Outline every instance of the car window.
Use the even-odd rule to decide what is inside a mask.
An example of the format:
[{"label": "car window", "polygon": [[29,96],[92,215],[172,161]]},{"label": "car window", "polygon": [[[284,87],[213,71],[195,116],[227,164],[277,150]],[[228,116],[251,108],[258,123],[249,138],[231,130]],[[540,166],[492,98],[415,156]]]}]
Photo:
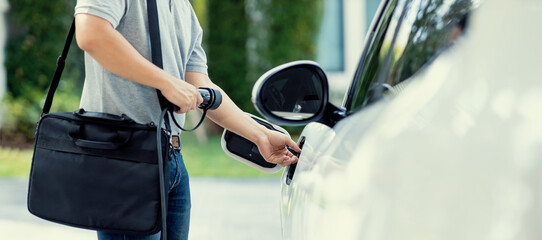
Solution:
[{"label": "car window", "polygon": [[465,29],[470,11],[475,5],[473,0],[392,0],[386,7],[380,21],[377,26],[374,37],[368,48],[366,57],[361,62],[357,73],[345,102],[345,107],[349,113],[354,112],[386,95],[393,95],[398,93],[409,83],[408,79],[421,69],[425,65],[431,62],[438,54],[458,40],[460,36]]}]

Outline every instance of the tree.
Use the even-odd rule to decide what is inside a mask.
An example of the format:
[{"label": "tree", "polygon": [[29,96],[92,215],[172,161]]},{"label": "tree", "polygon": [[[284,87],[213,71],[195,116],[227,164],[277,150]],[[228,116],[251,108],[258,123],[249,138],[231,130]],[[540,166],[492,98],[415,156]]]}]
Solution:
[{"label": "tree", "polygon": [[246,44],[248,36],[248,24],[249,20],[245,12],[245,0],[207,0],[208,14],[207,48],[209,72],[211,79],[225,90],[228,94],[242,109],[246,110],[251,108],[250,101],[250,90],[252,86],[251,82],[246,79],[248,68],[247,53]]},{"label": "tree", "polygon": [[208,14],[207,47],[209,70],[212,79],[222,87],[244,111],[254,112],[250,97],[253,84],[261,74],[275,66],[290,61],[304,59],[315,59],[316,53],[316,41],[322,14],[322,0],[298,0],[294,1],[286,0],[207,0]]},{"label": "tree", "polygon": [[[56,67],[56,60],[62,50],[73,16],[75,1],[67,0],[56,1],[52,3],[48,1],[32,0],[10,0],[11,9],[8,15],[8,39],[6,49],[7,95],[4,100],[4,104],[7,115],[6,121],[2,127],[2,135],[23,135],[27,138],[32,138],[35,129],[35,125],[39,118],[41,111],[43,99],[47,90]],[[59,93],[55,99],[55,110],[64,109],[74,110],[78,103],[80,86],[82,82],[81,75],[83,63],[80,51],[71,51],[63,79],[73,79],[62,81],[59,89]],[[80,79],[77,83],[74,79]],[[73,46],[72,50],[78,48]]]},{"label": "tree", "polygon": [[271,0],[269,4],[264,11],[270,22],[268,31],[269,31],[266,51],[262,53],[263,58],[267,60],[272,67],[290,61],[306,59],[315,59],[317,46],[316,41],[318,36],[322,15],[322,0],[298,0],[294,1],[288,0]]}]

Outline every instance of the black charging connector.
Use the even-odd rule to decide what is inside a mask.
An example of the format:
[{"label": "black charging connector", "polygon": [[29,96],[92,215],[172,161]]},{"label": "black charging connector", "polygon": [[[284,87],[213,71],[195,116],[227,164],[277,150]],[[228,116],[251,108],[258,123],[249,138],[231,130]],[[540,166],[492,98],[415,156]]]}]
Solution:
[{"label": "black charging connector", "polygon": [[[197,90],[203,98],[203,102],[197,107],[204,110],[213,110],[217,109],[220,105],[222,101],[222,96],[219,90],[208,88],[198,88]],[[181,109],[177,106],[173,106],[173,111],[177,111]]]},{"label": "black charging connector", "polygon": [[[218,108],[222,102],[222,97],[221,92],[215,89],[207,88],[199,88],[198,91],[201,95],[203,99],[203,101],[198,107],[198,108],[203,109],[203,113],[202,117],[199,122],[194,128],[190,130],[186,130],[179,125],[174,117],[172,117],[173,121],[174,124],[180,129],[184,131],[193,131],[199,127],[203,121],[205,117],[208,110],[214,110]],[[177,106],[173,106],[173,111],[177,111],[181,109]]]}]

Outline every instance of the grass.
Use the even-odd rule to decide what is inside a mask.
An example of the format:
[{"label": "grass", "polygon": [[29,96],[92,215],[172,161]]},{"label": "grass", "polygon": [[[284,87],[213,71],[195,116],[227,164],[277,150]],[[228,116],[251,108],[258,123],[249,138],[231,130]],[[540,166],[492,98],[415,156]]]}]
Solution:
[{"label": "grass", "polygon": [[[233,159],[226,155],[223,151],[220,144],[220,136],[209,136],[208,141],[206,145],[199,145],[195,136],[193,133],[183,133],[182,137],[183,148],[181,151],[188,171],[190,176],[221,177],[279,177],[283,171],[273,174],[268,174],[255,169]],[[0,177],[28,177],[30,170],[33,149],[13,149],[0,147]]]},{"label": "grass", "polygon": [[29,174],[31,161],[33,152],[32,149],[28,150],[24,150],[4,148],[0,148],[0,176],[23,176],[27,177]]},{"label": "grass", "polygon": [[192,133],[183,133],[181,138],[183,142],[183,148],[181,151],[188,171],[190,176],[204,176],[227,177],[280,177],[282,170],[278,173],[272,174],[265,173],[248,166],[226,155],[223,151],[221,145],[221,140],[220,136],[209,136],[207,144],[204,146],[198,145],[195,135]]}]

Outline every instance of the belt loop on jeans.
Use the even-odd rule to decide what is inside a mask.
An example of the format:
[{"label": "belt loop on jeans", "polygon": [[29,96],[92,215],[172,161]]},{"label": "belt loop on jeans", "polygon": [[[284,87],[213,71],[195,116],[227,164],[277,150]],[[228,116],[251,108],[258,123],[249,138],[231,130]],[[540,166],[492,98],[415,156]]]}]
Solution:
[{"label": "belt loop on jeans", "polygon": [[170,139],[170,143],[173,148],[174,149],[179,150],[181,149],[181,145],[180,136],[176,134],[175,135],[171,135]]}]

